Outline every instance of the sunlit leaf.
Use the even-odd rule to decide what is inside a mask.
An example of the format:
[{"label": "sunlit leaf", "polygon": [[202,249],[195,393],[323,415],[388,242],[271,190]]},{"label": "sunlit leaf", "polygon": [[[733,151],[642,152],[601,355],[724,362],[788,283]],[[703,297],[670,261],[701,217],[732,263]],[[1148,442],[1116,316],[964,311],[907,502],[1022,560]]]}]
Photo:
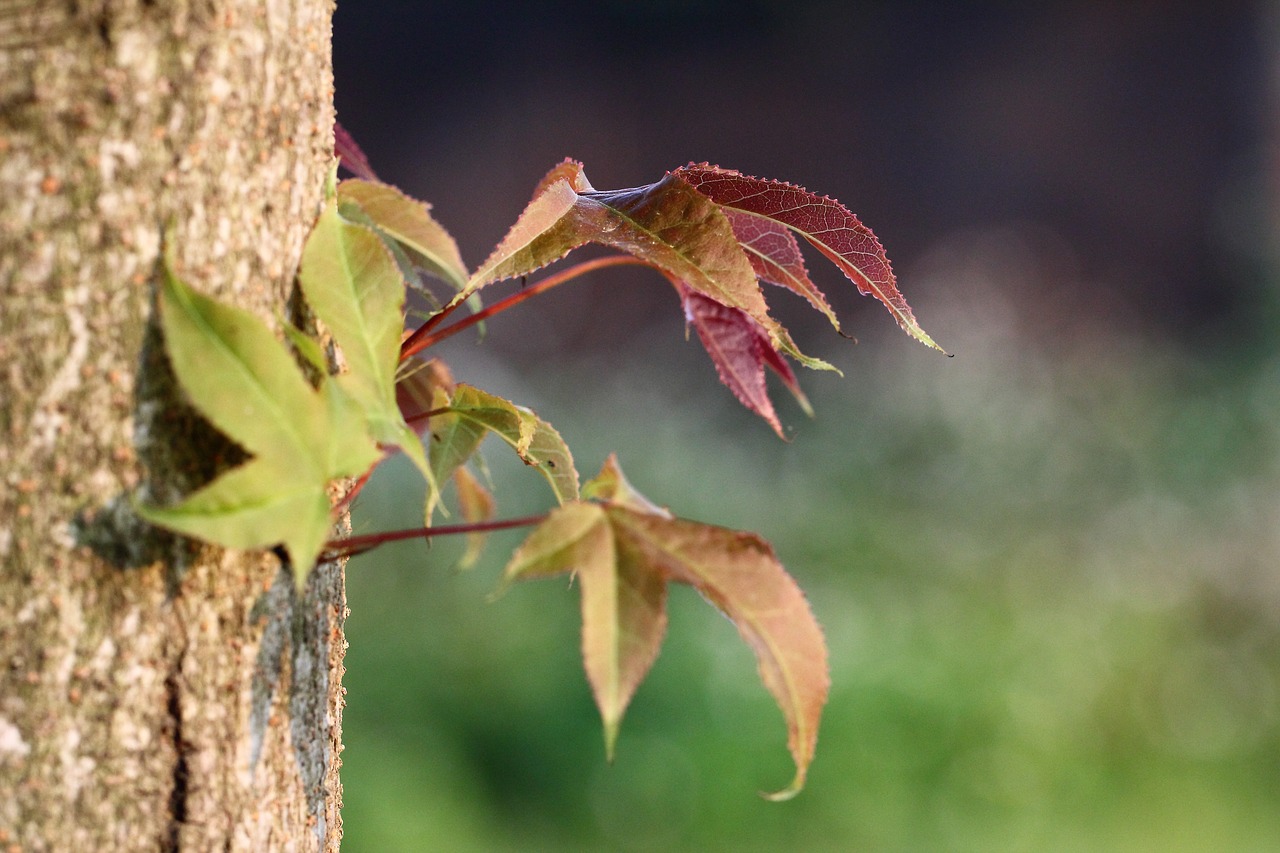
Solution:
[{"label": "sunlit leaf", "polygon": [[718,205],[677,177],[669,174],[656,183],[632,189],[611,191],[581,191],[577,187],[588,186],[579,164],[569,162],[558,165],[540,184],[542,188],[501,243],[470,279],[469,292],[493,282],[527,274],[563,257],[577,247],[592,242],[623,251],[649,263],[674,280],[721,303],[744,310],[772,335],[781,335],[781,327],[770,316],[750,260],[739,245],[730,222]]},{"label": "sunlit leaf", "polygon": [[201,295],[176,278],[167,260],[158,307],[168,356],[174,372],[194,407],[221,431],[255,457],[248,462],[225,473],[175,506],[139,506],[138,513],[153,523],[227,547],[254,548],[285,544],[301,586],[331,530],[327,486],[330,480],[366,471],[380,456],[350,398],[326,377],[319,391],[311,387],[284,346],[255,315]]},{"label": "sunlit leaf", "polygon": [[[764,220],[758,228],[768,232],[772,223],[779,223],[793,230],[815,247],[855,283],[861,293],[873,295],[885,305],[903,329],[918,340],[937,349],[941,349],[919,325],[905,299],[898,290],[889,260],[876,236],[839,202],[785,182],[757,178],[704,163],[694,163],[674,170],[675,174],[720,205]],[[741,223],[738,229],[747,230]]]},{"label": "sunlit leaf", "polygon": [[360,404],[376,441],[403,450],[429,480],[431,475],[421,443],[405,422],[396,401],[395,382],[403,324],[404,282],[399,270],[380,238],[370,228],[345,221],[338,213],[336,200],[329,200],[304,247],[299,278],[307,302],[332,333],[345,358],[349,370],[335,381]]},{"label": "sunlit leaf", "polygon": [[460,290],[466,286],[468,274],[455,242],[451,235],[431,217],[429,205],[409,197],[396,188],[384,184],[352,178],[338,185],[339,201],[357,204],[379,229],[406,249],[418,265]]},{"label": "sunlit leaf", "polygon": [[755,656],[762,681],[781,709],[787,725],[789,747],[797,772],[789,785],[769,798],[786,799],[801,791],[816,747],[819,722],[829,689],[827,653],[822,633],[800,589],[786,572],[767,542],[753,534],[677,519],[669,519],[612,505],[606,511],[620,550],[627,549],[634,561],[661,572],[667,579],[692,585],[733,622]]},{"label": "sunlit leaf", "polygon": [[505,573],[508,580],[550,576],[566,572],[574,573],[581,591],[583,661],[587,677],[604,725],[606,756],[612,760],[620,723],[633,694],[655,661],[667,625],[665,580],[625,548],[618,548],[603,509],[595,505],[575,503],[554,510],[513,555]]},{"label": "sunlit leaf", "polygon": [[766,364],[779,372],[790,389],[806,404],[788,364],[776,352],[768,337],[750,317],[740,310],[728,307],[682,287],[682,295],[687,321],[693,326],[715,366],[721,380],[747,408],[765,419],[779,436],[786,438],[767,392],[764,368]]},{"label": "sunlit leaf", "polygon": [[722,210],[728,218],[735,234],[759,279],[788,289],[804,297],[818,310],[827,316],[834,326],[839,327],[835,314],[821,291],[810,279],[797,240],[790,229],[777,221],[731,208],[722,206]]},{"label": "sunlit leaf", "polygon": [[585,484],[582,491],[600,504],[570,503],[552,512],[515,552],[504,573],[505,582],[573,572],[581,588],[584,667],[605,727],[606,749],[611,754],[626,707],[656,658],[666,625],[666,582],[690,584],[733,621],[756,658],[763,683],[783,712],[796,773],[790,785],[769,798],[785,800],[802,789],[814,753],[819,722],[829,687],[826,644],[805,599],[768,544],[755,535],[674,518],[634,489],[611,456],[597,477]]},{"label": "sunlit leaf", "polygon": [[323,486],[268,457],[258,457],[223,474],[176,505],[168,507],[141,506],[138,513],[151,523],[225,547],[248,550],[284,544],[297,571],[299,586],[322,549],[332,527],[329,497]]}]

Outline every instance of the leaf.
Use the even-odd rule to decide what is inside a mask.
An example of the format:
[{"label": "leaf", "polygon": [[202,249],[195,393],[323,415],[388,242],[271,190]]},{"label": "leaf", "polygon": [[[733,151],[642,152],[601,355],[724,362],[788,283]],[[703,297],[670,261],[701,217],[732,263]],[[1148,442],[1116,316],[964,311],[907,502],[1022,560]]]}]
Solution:
[{"label": "leaf", "polygon": [[280,319],[281,326],[287,338],[297,354],[320,375],[328,374],[330,367],[326,356],[317,340],[286,320]]},{"label": "leaf", "polygon": [[781,223],[743,211],[721,206],[729,220],[735,236],[746,253],[756,275],[762,280],[788,289],[804,297],[818,310],[827,316],[835,328],[839,328],[838,320],[822,292],[810,279],[797,241],[792,231]]},{"label": "leaf", "polygon": [[477,271],[473,273],[464,293],[470,295],[490,283],[529,274],[565,256],[573,249],[590,241],[586,235],[577,239],[570,233],[546,236],[578,204],[579,195],[568,175],[581,173],[581,165],[567,161],[556,167],[541,181],[533,198],[503,239]]},{"label": "leaf", "polygon": [[151,523],[225,547],[245,550],[270,547],[283,542],[297,571],[295,576],[300,587],[326,540],[332,526],[329,498],[323,486],[268,457],[258,457],[220,476],[176,505],[169,507],[140,506],[138,514]]},{"label": "leaf", "polygon": [[[537,469],[549,483],[558,501],[562,504],[577,500],[579,495],[578,475],[568,448],[556,430],[530,410],[465,384],[459,384],[446,414],[493,433],[514,448],[524,463]],[[437,416],[432,423],[443,420],[445,416]]]},{"label": "leaf", "polygon": [[335,146],[335,153],[339,159],[340,165],[361,178],[376,181],[377,177],[366,156],[349,133],[335,120],[334,126]]},{"label": "leaf", "polygon": [[504,575],[508,581],[573,572],[581,588],[582,648],[585,671],[603,721],[607,759],[612,761],[617,735],[625,709],[656,658],[667,626],[665,580],[624,548],[619,550],[603,508],[593,504],[573,503],[554,510],[513,555]]},{"label": "leaf", "polygon": [[615,454],[610,454],[599,473],[582,487],[582,499],[606,502],[640,512],[668,518],[674,517],[668,510],[654,503],[632,486],[621,469]]},{"label": "leaf", "polygon": [[753,267],[736,238],[730,221],[714,202],[671,173],[656,183],[632,189],[602,192],[578,188],[589,187],[579,165],[568,160],[555,168],[540,185],[541,189],[497,248],[472,276],[466,292],[474,292],[493,282],[525,275],[563,257],[589,241],[627,252],[655,267],[674,280],[725,305],[743,310],[781,344],[786,331],[770,316]]},{"label": "leaf", "polygon": [[167,256],[159,300],[160,318],[170,364],[193,406],[211,423],[255,457],[246,464],[226,472],[173,507],[138,506],[139,515],[155,524],[230,548],[259,548],[283,543],[296,570],[296,580],[301,587],[331,529],[327,484],[331,479],[363,473],[380,455],[347,396],[326,377],[319,392],[311,387],[284,346],[254,314],[198,294],[174,275]]},{"label": "leaf", "polygon": [[366,180],[350,179],[338,185],[339,202],[355,203],[380,230],[407,250],[419,266],[461,290],[467,285],[468,273],[452,236],[430,216],[430,205],[409,197],[395,187]]},{"label": "leaf", "polygon": [[638,493],[629,483],[611,455],[598,477],[584,486],[583,493],[603,502],[597,505],[572,503],[553,511],[512,556],[503,576],[506,582],[573,572],[581,586],[584,667],[605,727],[606,750],[610,755],[627,705],[655,659],[666,627],[666,582],[674,581],[691,585],[733,621],[757,659],[761,679],[782,710],[788,729],[788,746],[797,769],[791,784],[769,798],[786,800],[801,790],[816,747],[817,730],[829,688],[826,643],[805,599],[768,544],[755,535],[674,518]]},{"label": "leaf", "polygon": [[694,328],[716,367],[720,379],[748,409],[764,418],[781,438],[786,438],[767,392],[764,370],[766,364],[777,372],[807,412],[812,412],[790,367],[777,353],[768,337],[752,319],[739,309],[730,308],[686,288],[680,288],[687,320]]},{"label": "leaf", "polygon": [[375,441],[402,449],[430,482],[431,474],[421,443],[405,422],[396,401],[395,383],[403,325],[404,283],[396,264],[376,233],[366,227],[345,221],[338,213],[336,199],[329,200],[304,247],[298,279],[309,304],[330,331],[346,359],[349,371],[335,380],[362,408]]},{"label": "leaf", "polygon": [[767,542],[755,535],[678,519],[669,519],[620,507],[608,507],[606,511],[620,548],[629,549],[634,560],[662,572],[667,579],[692,585],[733,622],[756,657],[761,680],[783,712],[788,732],[788,747],[796,766],[796,775],[787,787],[767,797],[777,800],[789,799],[802,789],[816,746],[818,726],[829,688],[827,653],[822,633],[800,589],[786,572]]},{"label": "leaf", "polygon": [[424,360],[412,358],[400,366],[396,389],[397,404],[405,421],[421,433],[428,424],[428,414],[433,410],[447,405],[457,387],[449,367],[442,361],[435,358]]},{"label": "leaf", "polygon": [[[919,325],[905,299],[898,290],[889,260],[876,236],[839,202],[785,182],[756,178],[705,163],[691,163],[672,172],[720,205],[763,220],[758,227],[768,232],[771,223],[779,223],[793,230],[815,247],[844,273],[864,295],[872,294],[885,305],[903,329],[918,340],[936,349],[942,350]],[[784,249],[779,258],[785,258],[787,253]],[[738,229],[748,230],[743,222]]]},{"label": "leaf", "polygon": [[[462,467],[477,450],[490,430],[484,422],[452,411],[446,411],[432,416],[430,424],[428,458],[436,483],[442,483]],[[440,501],[439,492],[430,492],[427,497],[424,513],[424,523],[430,526],[434,512]],[[441,401],[447,407],[448,399]]]},{"label": "leaf", "polygon": [[[463,519],[470,525],[492,520],[495,510],[495,502],[492,495],[466,467],[456,469],[453,477],[457,493],[459,508]],[[463,569],[471,568],[478,560],[487,538],[486,534],[481,532],[472,532],[467,534],[467,546],[459,565]]]}]

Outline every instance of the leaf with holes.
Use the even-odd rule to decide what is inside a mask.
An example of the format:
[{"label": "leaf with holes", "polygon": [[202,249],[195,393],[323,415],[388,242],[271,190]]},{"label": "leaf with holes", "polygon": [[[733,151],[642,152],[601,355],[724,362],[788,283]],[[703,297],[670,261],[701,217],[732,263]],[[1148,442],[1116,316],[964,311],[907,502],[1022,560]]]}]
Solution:
[{"label": "leaf with holes", "polygon": [[[468,458],[487,432],[492,432],[513,448],[525,464],[535,467],[547,481],[560,504],[578,500],[579,478],[569,449],[557,431],[530,410],[465,384],[459,384],[446,412],[432,418],[433,435],[438,425],[448,425],[448,429],[458,431],[459,438],[448,437],[447,441],[458,446],[451,454],[448,473]],[[433,451],[438,442],[433,436]],[[473,446],[471,442],[473,436],[478,436]]]}]

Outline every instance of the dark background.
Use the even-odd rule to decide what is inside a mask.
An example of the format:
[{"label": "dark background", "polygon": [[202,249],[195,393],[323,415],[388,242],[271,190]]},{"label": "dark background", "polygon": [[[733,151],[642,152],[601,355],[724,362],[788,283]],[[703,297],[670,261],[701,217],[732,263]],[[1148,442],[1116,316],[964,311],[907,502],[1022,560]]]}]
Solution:
[{"label": "dark background", "polygon": [[[615,765],[607,768],[577,655],[575,590],[539,583],[484,603],[517,536],[496,538],[476,570],[458,575],[453,544],[392,546],[351,563],[345,818],[348,850],[1274,849],[1280,845],[1280,498],[1280,361],[1275,344],[1275,10],[1263,4],[602,2],[340,4],[334,31],[338,114],[384,179],[429,202],[474,268],[511,225],[546,169],[571,155],[601,190],[644,184],[693,159],[800,184],[844,201],[881,237],[920,323],[957,357],[946,361],[903,336],[879,307],[813,256],[809,269],[860,344],[851,346],[796,300],[767,295],[804,350],[833,361],[847,376],[802,375],[818,420],[780,400],[789,445],[738,407],[684,331],[677,302],[661,277],[633,270],[606,271],[495,318],[482,345],[456,339],[441,349],[460,378],[532,406],[566,435],[585,477],[615,448],[636,486],[684,516],[762,532],[808,593],[832,644],[833,692],[809,789],[791,804],[768,805],[753,794],[789,779],[782,726],[733,630],[692,596],[676,597],[669,644],[627,716]],[[414,525],[420,515],[410,473],[394,468],[361,497],[359,531]],[[544,508],[549,497],[495,446],[488,450],[503,517]]]},{"label": "dark background", "polygon": [[1246,312],[1250,275],[1231,213],[1254,193],[1270,125],[1266,23],[1256,9],[1236,4],[1033,4],[622,2],[381,3],[341,5],[334,30],[338,114],[387,179],[430,201],[458,237],[468,263],[476,265],[499,238],[543,172],[568,155],[582,161],[597,188],[636,186],[690,160],[705,160],[753,174],[789,180],[841,199],[871,223],[901,263],[920,255],[939,234],[997,224],[1034,224],[1067,242],[1092,281],[1091,293],[1059,294],[1086,302],[1114,297],[1145,319],[1191,334],[1234,324]]}]

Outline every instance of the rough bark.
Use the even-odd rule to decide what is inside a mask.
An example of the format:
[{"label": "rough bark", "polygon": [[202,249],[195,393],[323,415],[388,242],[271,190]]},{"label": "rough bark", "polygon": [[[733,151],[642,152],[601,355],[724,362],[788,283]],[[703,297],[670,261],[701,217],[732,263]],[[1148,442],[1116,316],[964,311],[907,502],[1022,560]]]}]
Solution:
[{"label": "rough bark", "polygon": [[130,493],[165,500],[186,493],[237,454],[181,404],[151,321],[153,289],[166,232],[183,278],[208,293],[250,308],[272,323],[288,312],[303,239],[319,210],[332,147],[331,0],[0,0],[0,595],[0,850],[336,850],[341,832],[338,778],[344,602],[341,568],[322,566],[299,597],[274,556],[200,549],[138,524],[128,509]]}]

